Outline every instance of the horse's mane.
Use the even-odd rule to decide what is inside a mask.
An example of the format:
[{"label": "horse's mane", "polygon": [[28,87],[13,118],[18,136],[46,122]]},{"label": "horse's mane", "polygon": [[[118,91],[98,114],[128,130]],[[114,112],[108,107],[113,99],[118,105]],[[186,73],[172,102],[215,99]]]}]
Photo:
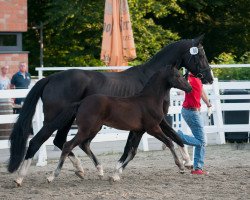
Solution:
[{"label": "horse's mane", "polygon": [[[185,46],[189,43],[190,40],[188,39],[181,39],[183,40],[176,41],[169,44],[164,47],[157,53],[151,58],[146,61],[145,63],[138,65],[132,67],[124,71],[125,74],[140,74],[146,71],[147,70],[156,71],[157,69],[155,68],[160,68],[165,67],[166,63],[165,64],[166,55],[168,55],[168,59],[171,60],[171,56],[174,57],[174,61],[175,59],[176,61],[176,56],[180,54],[176,52],[180,51],[181,46],[183,50],[184,49],[186,49],[182,47]],[[171,50],[171,54],[170,52]]]},{"label": "horse's mane", "polygon": [[160,60],[162,60],[162,58],[166,56],[167,53],[168,55],[170,50],[171,52],[172,56],[173,55],[177,54],[175,53],[180,50],[178,47],[185,46],[188,42],[190,40],[185,39],[175,42],[173,42],[168,45],[167,45],[164,47],[157,53],[151,58],[143,64],[143,65],[147,66]]},{"label": "horse's mane", "polygon": [[[180,47],[186,46],[190,41],[190,39],[181,39],[183,40],[176,41],[169,44],[164,47],[157,53],[152,57],[142,64],[134,66],[124,71],[124,72],[128,72],[133,71],[134,73],[135,68],[139,68],[141,70],[149,69],[149,68],[151,69],[155,67],[155,65],[160,66],[164,65],[166,64],[164,58],[166,57],[166,53],[168,56],[173,55],[171,56],[176,56],[178,51],[180,50]],[[171,53],[168,52],[171,51]]]}]

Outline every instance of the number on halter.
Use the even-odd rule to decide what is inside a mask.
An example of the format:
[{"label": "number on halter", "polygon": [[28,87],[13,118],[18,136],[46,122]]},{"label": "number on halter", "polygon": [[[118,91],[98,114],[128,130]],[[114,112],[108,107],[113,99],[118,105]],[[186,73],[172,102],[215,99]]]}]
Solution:
[{"label": "number on halter", "polygon": [[190,50],[190,54],[193,55],[194,55],[198,54],[198,48],[196,47],[191,47]]}]

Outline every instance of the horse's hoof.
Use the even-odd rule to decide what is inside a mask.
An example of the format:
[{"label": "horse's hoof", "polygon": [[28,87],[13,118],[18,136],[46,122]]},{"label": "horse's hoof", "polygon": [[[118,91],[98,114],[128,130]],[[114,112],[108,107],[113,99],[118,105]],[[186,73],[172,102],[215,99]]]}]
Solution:
[{"label": "horse's hoof", "polygon": [[109,181],[111,182],[115,182],[120,181],[120,176],[116,174],[114,174],[114,175],[109,177]]},{"label": "horse's hoof", "polygon": [[184,161],[184,167],[190,170],[193,169],[193,163],[190,159],[189,161]]},{"label": "horse's hoof", "polygon": [[98,171],[98,175],[100,179],[102,179],[104,175],[104,173],[102,165],[99,165],[96,167]]},{"label": "horse's hoof", "polygon": [[84,172],[82,171],[76,171],[75,173],[79,178],[84,179]]},{"label": "horse's hoof", "polygon": [[188,169],[188,170],[192,170],[193,169],[193,165],[192,161],[188,161],[190,162],[184,162],[184,167]]},{"label": "horse's hoof", "polygon": [[101,180],[104,176],[104,175],[103,171],[99,171],[98,176]]},{"label": "horse's hoof", "polygon": [[23,180],[19,178],[15,180],[14,181],[17,187],[21,187],[22,181]]},{"label": "horse's hoof", "polygon": [[98,176],[100,180],[102,180],[104,176],[99,174]]},{"label": "horse's hoof", "polygon": [[193,163],[190,159],[188,160],[184,160],[183,163],[185,168],[189,169],[193,169]]},{"label": "horse's hoof", "polygon": [[54,180],[55,177],[54,176],[50,176],[48,177],[47,178],[47,182],[50,183]]},{"label": "horse's hoof", "polygon": [[185,165],[185,168],[189,170],[192,170],[193,169],[193,165]]}]

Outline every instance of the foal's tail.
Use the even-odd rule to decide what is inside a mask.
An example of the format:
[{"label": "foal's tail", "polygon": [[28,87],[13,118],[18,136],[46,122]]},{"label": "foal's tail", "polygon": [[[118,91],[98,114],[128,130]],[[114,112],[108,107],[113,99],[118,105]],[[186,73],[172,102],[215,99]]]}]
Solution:
[{"label": "foal's tail", "polygon": [[49,82],[49,78],[44,78],[37,82],[32,88],[26,97],[18,118],[14,126],[9,139],[10,141],[10,159],[8,165],[8,171],[12,173],[17,170],[21,163],[23,159],[25,152],[27,142],[29,135],[31,131],[32,123],[32,119],[35,112],[37,102],[41,96],[45,86]]}]

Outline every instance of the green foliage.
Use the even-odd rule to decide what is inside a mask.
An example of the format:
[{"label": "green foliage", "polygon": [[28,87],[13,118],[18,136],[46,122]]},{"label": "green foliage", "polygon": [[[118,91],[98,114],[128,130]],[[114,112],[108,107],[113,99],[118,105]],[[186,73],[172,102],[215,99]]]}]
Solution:
[{"label": "green foliage", "polygon": [[[250,69],[248,68],[217,68],[213,69],[214,76],[217,77],[221,80],[249,80],[250,76]],[[236,56],[231,53],[226,53],[224,52],[214,59],[216,60],[211,62],[213,63],[211,64],[234,64],[238,63],[235,61]],[[249,61],[249,52],[248,54],[246,53],[247,54],[243,56],[242,59],[243,60]]]},{"label": "green foliage", "polygon": [[89,0],[85,0],[69,1],[62,0],[58,1],[52,1],[49,5],[46,15],[49,25],[47,35],[46,33],[47,40],[44,59],[47,66],[83,66],[100,65],[99,54],[100,50],[101,38],[103,15],[104,2],[100,0],[93,2]]},{"label": "green foliage", "polygon": [[[44,13],[44,15],[31,17],[29,23],[39,23],[41,20],[47,24],[44,28],[44,66],[99,66],[104,64],[100,60],[101,43],[102,35],[103,21],[105,1],[101,0],[94,1],[90,0],[78,0],[74,1],[60,0],[52,1],[47,1],[45,5],[40,4],[41,8],[37,7],[33,7],[32,13],[36,13],[41,9]],[[181,12],[181,8],[177,5],[176,0],[172,0],[166,3],[166,1],[148,0],[138,1],[140,0],[130,0],[129,2],[131,18],[135,40],[137,55],[137,59],[129,64],[135,65],[144,62],[151,57],[164,46],[173,41],[179,39],[178,35],[167,29],[163,29],[161,25],[156,25],[152,19],[151,15],[157,18],[171,14],[173,12]],[[39,43],[26,46],[32,49],[36,49],[37,60],[30,63],[38,66],[39,60],[38,54]],[[27,37],[27,41],[34,37],[34,30],[29,30]],[[33,0],[28,2],[30,6],[38,2],[37,0]],[[34,41],[38,40],[37,36]]]},{"label": "green foliage", "polygon": [[219,80],[249,80],[250,74],[250,69],[248,68],[215,68],[217,69],[213,69],[214,76],[219,78]]},{"label": "green foliage", "polygon": [[235,60],[239,61],[239,59],[244,53],[250,49],[250,37],[249,33],[250,21],[250,14],[249,10],[250,0],[181,0],[177,3],[184,12],[169,16],[155,21],[159,24],[162,24],[164,28],[167,27],[174,31],[178,32],[179,35],[184,38],[191,38],[202,33],[206,33],[204,44],[208,58],[210,61],[219,56],[223,52],[229,52],[236,56]]},{"label": "green foliage", "polygon": [[212,61],[213,64],[234,64],[236,63],[235,58],[237,56],[233,55],[231,54],[233,53],[226,53],[225,52],[221,53],[217,58],[216,56],[215,61]]},{"label": "green foliage", "polygon": [[[249,31],[250,23],[249,0],[197,0],[128,0],[135,42],[136,46],[137,58],[128,64],[135,65],[143,63],[157,52],[164,46],[172,42],[181,38],[194,38],[202,33],[206,33],[204,44],[207,56],[209,61],[217,64],[228,63],[250,63],[250,42]],[[34,68],[39,66],[39,30],[35,30],[30,28],[41,23],[45,23],[44,30],[44,66],[99,66],[104,64],[100,60],[103,21],[105,0],[77,0],[73,1],[63,0],[28,0],[28,20],[29,28],[28,32],[24,34],[24,50],[30,51],[29,60],[32,74],[35,74]],[[216,75],[222,79],[250,79],[249,72],[249,68],[234,71],[221,69],[215,70]]]},{"label": "green foliage", "polygon": [[242,63],[249,64],[250,62],[250,51],[248,51],[244,53],[240,58],[240,62]]}]

